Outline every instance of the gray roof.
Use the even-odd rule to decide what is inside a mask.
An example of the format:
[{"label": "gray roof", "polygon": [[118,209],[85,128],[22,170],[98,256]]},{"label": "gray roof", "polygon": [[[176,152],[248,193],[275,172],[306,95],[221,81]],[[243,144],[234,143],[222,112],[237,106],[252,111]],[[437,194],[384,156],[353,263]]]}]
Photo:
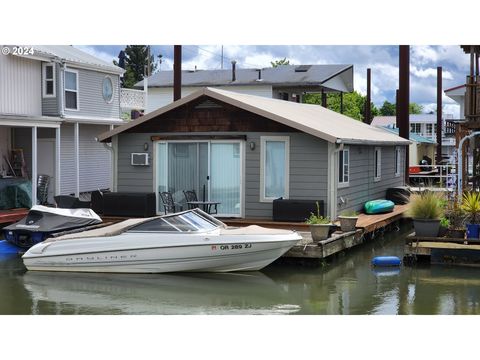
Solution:
[{"label": "gray roof", "polygon": [[113,136],[119,134],[198,98],[202,96],[207,96],[256,114],[333,143],[380,145],[409,145],[409,141],[383,129],[363,123],[354,119],[317,105],[299,103],[264,97],[238,93],[214,88],[203,88],[187,96],[112,130],[98,136],[99,141],[108,141]]},{"label": "gray roof", "polygon": [[51,58],[57,58],[64,61],[68,64],[82,66],[100,70],[106,72],[118,74],[122,74],[125,70],[110,63],[102,60],[81,50],[69,45],[32,45],[36,55]]},{"label": "gray roof", "polygon": [[[409,139],[418,143],[431,144],[436,145],[437,143],[431,139],[421,136],[415,133],[410,132],[409,135]],[[397,128],[391,128],[383,126],[382,128],[393,133],[397,135],[399,134],[399,129]]]},{"label": "gray roof", "polygon": [[[273,68],[273,67],[258,69],[241,69],[237,67],[236,72],[236,81],[232,82],[232,70],[210,70],[182,71],[182,86],[197,86],[201,87],[227,85],[255,85],[264,84],[288,86],[318,86],[335,77],[343,74],[346,87],[353,91],[353,65],[284,65]],[[159,71],[148,78],[148,87],[173,87],[173,70],[169,71]],[[143,87],[143,80],[134,85],[137,87]],[[259,70],[261,74],[261,79],[259,82]]]}]

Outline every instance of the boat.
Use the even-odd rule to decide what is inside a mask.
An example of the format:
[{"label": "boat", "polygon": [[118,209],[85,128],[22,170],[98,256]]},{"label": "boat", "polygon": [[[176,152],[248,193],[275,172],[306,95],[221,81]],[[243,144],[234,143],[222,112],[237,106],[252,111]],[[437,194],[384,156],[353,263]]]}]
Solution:
[{"label": "boat", "polygon": [[222,272],[259,270],[268,265],[285,253],[302,238],[299,234],[292,230],[269,229],[254,225],[240,228],[227,227],[224,223],[199,209],[192,209],[186,211],[149,218],[129,219],[109,226],[48,239],[30,248],[22,257],[27,270],[50,271],[132,273],[195,272]]},{"label": "boat", "polygon": [[38,205],[34,205],[29,211],[27,216],[15,223],[4,228],[4,236],[7,241],[20,248],[27,249],[36,244],[50,237],[59,235],[72,230],[79,231],[88,227],[102,223],[101,219],[93,210],[85,208],[71,209],[59,208],[55,208]]},{"label": "boat", "polygon": [[391,212],[393,211],[395,205],[393,201],[389,200],[381,199],[377,200],[374,200],[366,202],[364,206],[365,212],[368,214],[375,214]]}]

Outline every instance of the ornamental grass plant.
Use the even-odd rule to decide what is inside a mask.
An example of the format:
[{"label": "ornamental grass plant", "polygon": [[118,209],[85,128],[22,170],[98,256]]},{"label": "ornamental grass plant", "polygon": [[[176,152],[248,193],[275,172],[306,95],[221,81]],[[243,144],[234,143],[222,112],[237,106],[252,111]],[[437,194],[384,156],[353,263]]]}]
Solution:
[{"label": "ornamental grass plant", "polygon": [[412,195],[410,202],[410,206],[407,214],[414,219],[426,219],[437,220],[441,219],[444,214],[443,198],[440,194],[430,191],[424,191],[423,193],[417,194]]}]

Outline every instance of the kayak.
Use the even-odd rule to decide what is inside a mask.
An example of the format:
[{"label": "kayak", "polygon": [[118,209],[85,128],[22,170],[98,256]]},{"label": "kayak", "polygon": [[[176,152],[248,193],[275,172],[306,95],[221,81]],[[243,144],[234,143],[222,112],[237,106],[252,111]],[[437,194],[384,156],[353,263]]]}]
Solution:
[{"label": "kayak", "polygon": [[366,202],[364,206],[365,212],[368,214],[376,214],[389,212],[393,211],[394,205],[395,205],[392,201],[388,200],[381,199],[379,200],[374,200]]}]

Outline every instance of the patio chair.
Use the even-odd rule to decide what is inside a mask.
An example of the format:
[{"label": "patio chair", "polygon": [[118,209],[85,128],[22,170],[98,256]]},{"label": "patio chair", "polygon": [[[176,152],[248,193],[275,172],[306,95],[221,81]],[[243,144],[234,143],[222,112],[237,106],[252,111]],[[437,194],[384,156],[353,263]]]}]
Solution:
[{"label": "patio chair", "polygon": [[171,192],[165,191],[167,192],[160,192],[160,194],[162,201],[164,207],[165,215],[171,212],[183,211],[183,206],[180,204],[175,202],[173,196]]},{"label": "patio chair", "polygon": [[187,203],[188,209],[198,208],[198,205],[190,204],[188,204],[188,202],[194,201],[198,201],[198,199],[195,190],[184,190],[183,192],[184,194],[186,203]]}]

